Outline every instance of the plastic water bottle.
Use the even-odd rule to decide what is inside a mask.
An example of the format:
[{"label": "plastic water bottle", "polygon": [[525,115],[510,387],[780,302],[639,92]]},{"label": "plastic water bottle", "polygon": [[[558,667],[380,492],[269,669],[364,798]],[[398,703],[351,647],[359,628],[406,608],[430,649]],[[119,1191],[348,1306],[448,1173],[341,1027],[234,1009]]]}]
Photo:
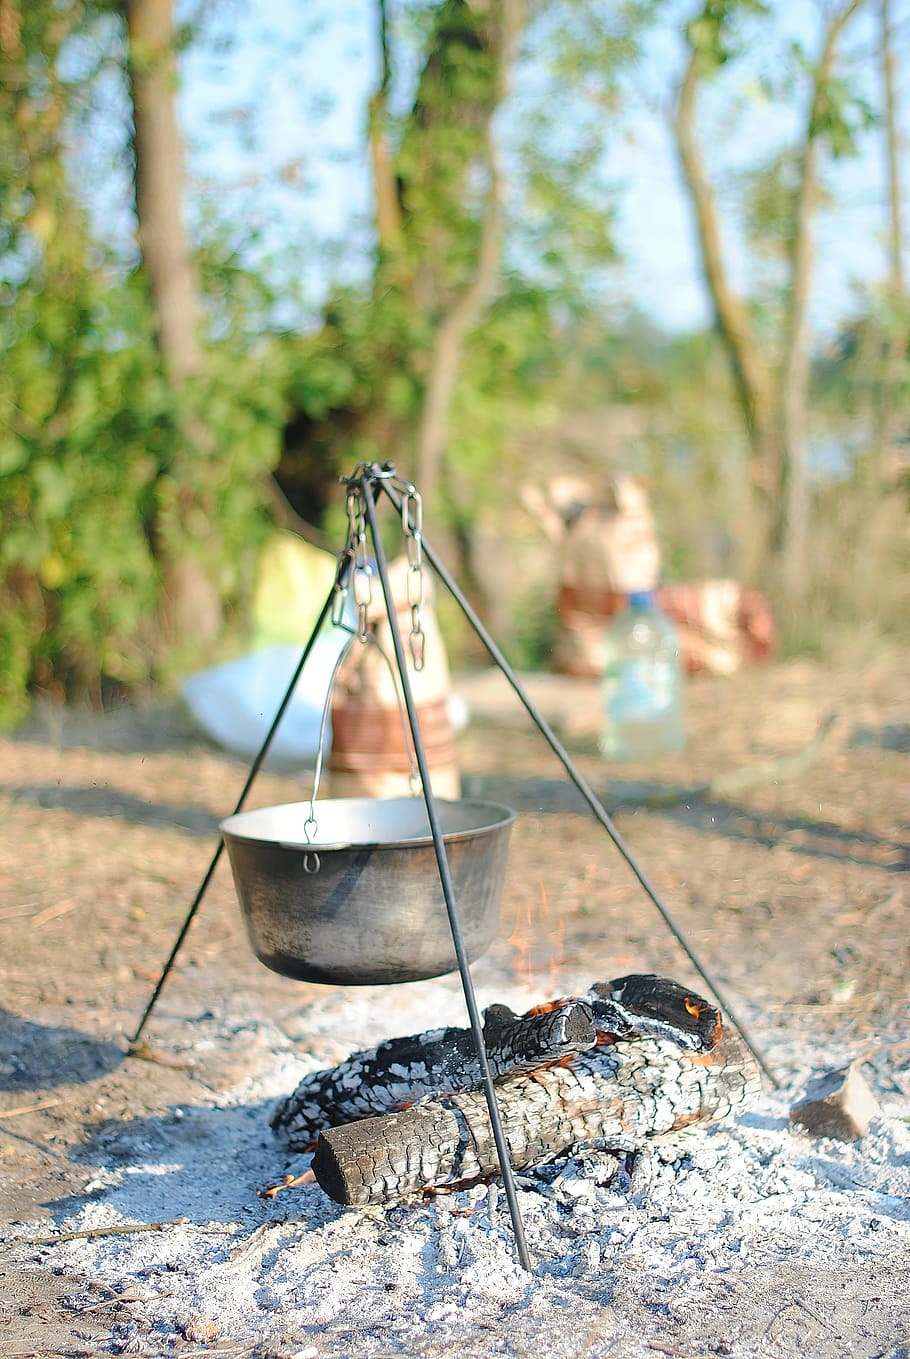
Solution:
[{"label": "plastic water bottle", "polygon": [[685,744],[682,675],[678,635],[672,622],[656,607],[652,591],[630,593],[628,609],[613,619],[605,632],[602,688],[604,725],[599,749],[606,758],[619,761],[643,760],[681,751]]}]

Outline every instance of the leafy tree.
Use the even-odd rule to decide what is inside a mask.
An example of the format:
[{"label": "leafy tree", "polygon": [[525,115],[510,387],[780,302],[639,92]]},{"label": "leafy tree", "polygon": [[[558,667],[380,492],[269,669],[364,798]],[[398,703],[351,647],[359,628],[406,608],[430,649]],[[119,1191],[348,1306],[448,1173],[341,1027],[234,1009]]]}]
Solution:
[{"label": "leafy tree", "polygon": [[[60,56],[70,42],[92,40],[99,12],[83,6],[37,2],[21,8],[6,1],[0,27],[0,258],[3,276],[0,335],[5,361],[0,373],[0,600],[0,720],[10,721],[23,713],[28,682],[60,692],[99,684],[102,676],[117,683],[135,681],[145,670],[143,614],[154,598],[155,571],[145,536],[145,520],[156,469],[155,452],[168,437],[169,415],[160,388],[146,380],[151,352],[139,337],[149,317],[134,289],[117,286],[103,259],[93,261],[88,221],[68,186],[64,156],[67,118],[78,91],[61,72]],[[121,405],[120,388],[135,391],[128,410]],[[129,343],[112,340],[129,330]]]},{"label": "leafy tree", "polygon": [[[176,386],[153,340],[161,326],[141,277],[98,242],[69,171],[68,144],[99,71],[118,68],[123,50],[116,13],[103,4],[63,4],[40,0],[23,7],[5,0],[0,13],[0,337],[5,357],[0,383],[0,723],[21,718],[34,687],[61,696],[94,696],[146,683],[161,673],[162,544],[199,557],[226,603],[241,600],[268,515],[260,483],[276,459],[284,403],[279,384],[263,378],[280,366],[280,355],[264,350],[256,368],[248,363],[243,328],[213,347],[203,369]],[[206,268],[228,296],[236,282],[214,257]],[[199,429],[200,457],[187,456]]]},{"label": "leafy tree", "polygon": [[375,256],[367,293],[351,290],[333,296],[321,333],[303,347],[294,391],[301,413],[276,476],[293,507],[306,518],[321,513],[328,499],[326,483],[337,470],[359,458],[394,459],[401,470],[413,476],[428,503],[440,503],[455,531],[462,570],[482,589],[472,559],[462,487],[463,465],[454,472],[446,457],[450,409],[463,367],[466,345],[496,295],[504,227],[502,178],[493,131],[493,117],[502,102],[524,19],[524,0],[446,0],[421,14],[426,30],[411,105],[397,118],[388,105],[395,58],[386,5],[376,6],[383,69],[368,112],[375,201]]}]

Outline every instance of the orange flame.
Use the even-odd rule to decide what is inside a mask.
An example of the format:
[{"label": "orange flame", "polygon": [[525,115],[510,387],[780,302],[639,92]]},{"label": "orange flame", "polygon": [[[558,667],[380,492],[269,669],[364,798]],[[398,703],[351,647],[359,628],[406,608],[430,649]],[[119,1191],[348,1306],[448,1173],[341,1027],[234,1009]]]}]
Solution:
[{"label": "orange flame", "polygon": [[273,1199],[283,1189],[309,1186],[317,1183],[313,1170],[308,1170],[295,1177],[289,1174],[285,1175],[281,1180],[268,1185],[257,1191],[257,1197]]},{"label": "orange flame", "polygon": [[522,902],[516,902],[514,926],[506,943],[515,951],[513,967],[515,975],[526,983],[530,981],[532,971],[530,957],[530,936],[532,925],[532,912],[530,902],[526,897],[522,908]]},{"label": "orange flame", "polygon": [[514,963],[514,976],[526,985],[537,984],[545,953],[548,988],[552,991],[558,990],[558,975],[565,962],[565,918],[552,910],[544,881],[540,880],[538,884],[540,900],[539,908],[535,911],[528,897],[516,904],[514,922],[507,943],[515,952]]}]

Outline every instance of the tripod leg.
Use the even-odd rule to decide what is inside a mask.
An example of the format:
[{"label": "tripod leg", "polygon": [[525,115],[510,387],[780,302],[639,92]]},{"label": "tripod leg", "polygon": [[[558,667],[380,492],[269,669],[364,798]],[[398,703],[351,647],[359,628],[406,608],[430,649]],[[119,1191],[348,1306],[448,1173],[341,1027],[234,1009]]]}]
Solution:
[{"label": "tripod leg", "polygon": [[475,996],[455,898],[454,887],[438,817],[418,717],[407,670],[407,663],[390,584],[385,556],[378,528],[372,485],[362,483],[362,492],[390,627],[403,695],[440,875],[440,879],[481,1075],[481,1081],[492,1126],[495,1146],[516,1242],[517,1253],[522,1266],[530,1272],[532,1268],[516,1193],[507,1143],[497,1103],[483,1035],[483,1027]]},{"label": "tripod leg", "polygon": [[[241,810],[264,761],[324,622],[331,612],[337,584],[337,579],[326,600],[270,727],[253,762],[234,809],[234,815]],[[220,837],[217,847],[190,907],[137,1028],[130,1041],[131,1049],[137,1044],[156,1005],[161,992],[172,969],[191,925],[201,905],[224,849],[224,841]]]}]

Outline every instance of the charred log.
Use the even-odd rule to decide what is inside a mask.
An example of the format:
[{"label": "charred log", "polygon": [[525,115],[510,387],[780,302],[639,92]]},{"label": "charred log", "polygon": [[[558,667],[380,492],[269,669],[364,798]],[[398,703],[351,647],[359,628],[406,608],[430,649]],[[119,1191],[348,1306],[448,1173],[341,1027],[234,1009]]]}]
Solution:
[{"label": "charred log", "polygon": [[[411,1036],[391,1039],[374,1048],[355,1053],[338,1066],[306,1075],[290,1097],[278,1105],[270,1124],[293,1150],[305,1150],[312,1146],[321,1129],[366,1118],[414,1103],[425,1096],[480,1088],[481,1070],[470,1028],[446,1027]],[[597,1040],[591,1005],[583,999],[562,1000],[549,1008],[518,1017],[508,1006],[494,1005],[485,1010],[483,1032],[488,1062],[494,1079],[529,1071],[592,1047]]]},{"label": "charred log", "polygon": [[675,981],[652,974],[633,974],[605,983],[593,983],[585,997],[592,1007],[593,1022],[599,1036],[620,1039],[638,1036],[665,1037],[680,1046],[703,1052],[711,1050],[722,1036],[722,1022],[719,1010]]},{"label": "charred log", "polygon": [[[721,1035],[708,1053],[695,1052],[665,1037],[630,1038],[577,1055],[568,1063],[505,1079],[497,1088],[497,1099],[512,1166],[518,1169],[552,1160],[579,1145],[594,1144],[605,1149],[631,1151],[657,1136],[729,1116],[744,1106],[760,1086],[759,1073],[745,1045],[734,1035]],[[431,1188],[460,1185],[498,1173],[499,1165],[484,1095],[474,1091],[424,1101],[411,1108],[328,1130],[319,1136],[312,1167],[319,1186],[336,1202],[351,1205],[385,1203]]]},{"label": "charred log", "polygon": [[[653,975],[632,974],[609,982],[593,983],[584,997],[555,1000],[518,1016],[507,1006],[493,1005],[484,1012],[484,1042],[494,1081],[570,1057],[595,1045],[636,1037],[659,1037],[694,1051],[709,1051],[721,1035],[720,1011],[673,980]],[[480,1089],[481,1071],[470,1029],[449,1027],[389,1040],[372,1049],[356,1052],[336,1067],[309,1074],[275,1110],[270,1125],[293,1151],[309,1150],[321,1130],[405,1107],[426,1097]]]}]

